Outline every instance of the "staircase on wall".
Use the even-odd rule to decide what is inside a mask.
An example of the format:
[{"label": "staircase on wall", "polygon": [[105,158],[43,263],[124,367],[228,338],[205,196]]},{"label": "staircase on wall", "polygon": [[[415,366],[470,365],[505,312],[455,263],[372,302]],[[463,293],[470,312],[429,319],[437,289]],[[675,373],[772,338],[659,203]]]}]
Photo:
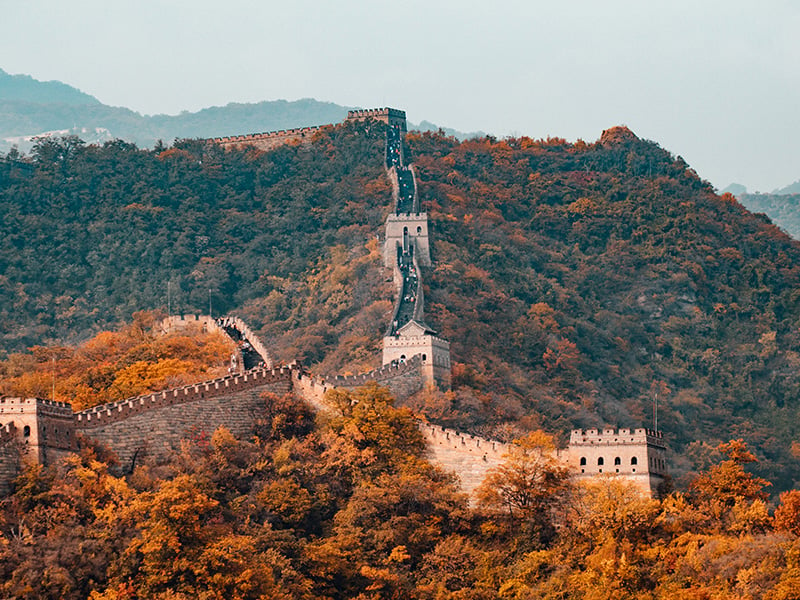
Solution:
[{"label": "staircase on wall", "polygon": [[435,331],[424,322],[424,304],[421,266],[431,266],[428,217],[421,209],[413,166],[406,163],[403,141],[404,123],[390,123],[387,128],[385,164],[393,187],[394,209],[387,219],[384,247],[384,266],[393,269],[394,279],[398,294],[392,319],[383,341],[383,365],[401,363],[417,356],[421,357],[423,376],[426,384],[446,389],[450,388],[450,353],[449,342],[437,336]]}]

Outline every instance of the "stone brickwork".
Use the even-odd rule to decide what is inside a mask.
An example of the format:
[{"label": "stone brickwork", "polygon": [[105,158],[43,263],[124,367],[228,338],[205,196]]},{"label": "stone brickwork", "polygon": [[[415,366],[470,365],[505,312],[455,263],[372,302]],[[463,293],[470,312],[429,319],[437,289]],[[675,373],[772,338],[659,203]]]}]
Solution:
[{"label": "stone brickwork", "polygon": [[0,497],[7,495],[11,492],[11,482],[18,476],[21,465],[22,451],[20,442],[18,440],[19,434],[13,422],[0,425]]},{"label": "stone brickwork", "polygon": [[224,426],[240,439],[252,436],[256,422],[264,412],[264,402],[259,395],[266,391],[281,395],[291,391],[291,371],[287,368],[277,377],[260,378],[251,386],[234,386],[213,397],[200,397],[196,394],[190,399],[149,408],[137,413],[130,413],[121,418],[95,419],[90,427],[80,427],[79,431],[94,440],[105,444],[117,454],[123,467],[128,471],[135,463],[144,459],[161,459],[179,447],[181,440],[209,436],[218,428]]},{"label": "stone brickwork", "polygon": [[0,425],[14,424],[18,440],[21,444],[27,457],[36,463],[46,463],[66,452],[73,451],[76,447],[73,412],[69,404],[55,401],[35,398],[18,398],[0,397]]},{"label": "stone brickwork", "polygon": [[284,367],[277,369],[255,369],[240,375],[236,375],[220,378],[197,384],[190,385],[98,406],[76,413],[75,418],[75,426],[80,431],[90,430],[116,422],[123,421],[143,413],[151,413],[155,410],[190,403],[195,401],[229,396],[238,392],[261,388],[276,383],[283,385],[285,393],[291,390],[291,367]]},{"label": "stone brickwork", "polygon": [[458,475],[463,490],[471,495],[484,479],[489,470],[497,467],[503,463],[505,454],[510,450],[510,445],[497,441],[493,441],[437,426],[424,423],[420,423],[419,428],[427,444],[429,460]]}]

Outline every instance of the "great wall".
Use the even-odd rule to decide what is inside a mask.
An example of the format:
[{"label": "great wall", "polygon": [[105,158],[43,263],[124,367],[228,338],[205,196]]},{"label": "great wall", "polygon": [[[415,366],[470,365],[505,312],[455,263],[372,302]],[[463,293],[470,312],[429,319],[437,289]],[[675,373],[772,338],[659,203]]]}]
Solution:
[{"label": "great wall", "polygon": [[[331,410],[324,397],[333,388],[353,389],[371,382],[387,387],[396,398],[405,399],[431,385],[450,389],[450,345],[424,322],[423,269],[432,265],[427,213],[421,210],[414,167],[406,162],[403,135],[406,131],[405,113],[392,108],[350,111],[347,121],[373,119],[387,126],[385,167],[392,186],[394,209],[387,219],[383,252],[384,267],[392,269],[398,296],[383,342],[383,366],[365,374],[323,377],[313,374],[297,363],[277,367],[265,345],[243,320],[231,315],[214,320],[211,316],[172,315],[159,325],[162,332],[194,326],[228,335],[236,348],[226,377],[101,405],[75,413],[69,404],[45,399],[0,397],[0,496],[11,492],[14,479],[25,462],[51,464],[78,448],[81,436],[103,444],[117,454],[122,468],[129,473],[140,462],[164,459],[184,439],[225,427],[237,436],[248,437],[265,408],[261,393],[294,394],[319,412]],[[619,476],[635,483],[645,495],[656,495],[666,475],[666,448],[660,433],[645,429],[572,430],[569,446],[557,455],[576,477]],[[459,475],[464,491],[472,493],[491,469],[501,464],[511,445],[420,422],[419,429],[427,443],[429,460]],[[266,151],[287,143],[306,143],[325,126],[214,139],[222,147],[251,146]]]}]

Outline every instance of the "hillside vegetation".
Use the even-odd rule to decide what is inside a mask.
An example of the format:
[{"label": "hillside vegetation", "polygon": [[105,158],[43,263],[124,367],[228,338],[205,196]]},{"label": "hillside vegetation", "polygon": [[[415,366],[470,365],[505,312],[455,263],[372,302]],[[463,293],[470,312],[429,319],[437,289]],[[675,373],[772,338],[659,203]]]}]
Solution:
[{"label": "hillside vegetation", "polygon": [[[422,394],[412,405],[430,418],[488,435],[511,439],[537,427],[556,432],[589,425],[652,426],[653,400],[658,399],[658,422],[674,449],[673,466],[682,486],[694,470],[704,467],[718,442],[743,436],[760,458],[760,471],[781,490],[792,486],[800,473],[796,456],[800,352],[800,248],[766,219],[749,213],[729,195],[719,197],[681,159],[617,127],[596,143],[486,138],[464,142],[436,134],[409,135],[408,144],[419,174],[421,200],[431,215],[435,267],[424,274],[427,320],[452,342],[454,392]],[[300,358],[319,372],[356,371],[377,365],[381,336],[390,314],[393,288],[381,269],[377,239],[391,204],[390,188],[382,168],[384,126],[352,123],[324,129],[310,145],[291,145],[263,154],[245,150],[225,152],[197,140],[148,151],[120,141],[90,148],[73,139],[43,141],[35,148],[33,172],[8,164],[0,165],[0,273],[0,334],[6,349],[80,339],[139,310],[166,306],[169,281],[174,311],[206,312],[210,293],[213,313],[236,311],[257,328],[282,360]]]},{"label": "hillside vegetation", "polygon": [[800,574],[800,491],[782,493],[773,514],[765,499],[765,482],[745,470],[754,457],[739,440],[721,445],[712,465],[695,479],[689,493],[674,493],[662,501],[647,499],[612,477],[577,486],[547,453],[553,442],[539,431],[526,436],[480,490],[478,506],[469,506],[453,477],[425,461],[423,440],[408,409],[396,408],[383,390],[368,388],[332,396],[333,413],[315,422],[310,409],[289,397],[264,396],[265,415],[253,440],[238,440],[225,430],[197,433],[165,464],[141,466],[123,478],[113,458],[88,448],[56,468],[31,467],[18,479],[16,493],[0,501],[0,593],[7,598],[121,600],[152,599],[411,600],[586,600],[636,600],[716,598],[743,600],[796,599]]}]

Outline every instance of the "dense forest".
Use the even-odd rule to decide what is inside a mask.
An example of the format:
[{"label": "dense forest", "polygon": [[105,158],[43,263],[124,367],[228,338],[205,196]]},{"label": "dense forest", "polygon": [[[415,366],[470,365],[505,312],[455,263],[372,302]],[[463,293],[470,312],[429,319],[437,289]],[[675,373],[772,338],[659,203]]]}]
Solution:
[{"label": "dense forest", "polygon": [[783,492],[773,512],[765,500],[767,483],[746,470],[755,457],[740,440],[721,444],[711,464],[697,475],[686,493],[676,492],[661,500],[649,500],[611,476],[583,486],[573,483],[549,452],[553,439],[539,431],[527,434],[478,491],[478,503],[470,506],[452,477],[424,460],[422,438],[408,409],[394,407],[386,392],[374,387],[329,396],[333,411],[315,421],[309,408],[290,397],[264,396],[266,413],[253,440],[238,440],[224,429],[186,441],[167,463],[140,467],[122,478],[112,457],[88,446],[57,468],[31,467],[18,478],[16,492],[0,502],[0,596],[23,599],[244,599],[595,600],[794,599],[800,586],[800,491]]},{"label": "dense forest", "polygon": [[[409,404],[431,420],[494,437],[512,440],[538,428],[561,434],[576,425],[651,426],[656,400],[659,422],[674,453],[671,461],[679,488],[708,466],[719,442],[742,437],[759,459],[757,473],[774,483],[773,493],[793,487],[800,478],[800,438],[797,431],[800,352],[800,247],[765,218],[751,214],[730,195],[719,196],[679,158],[623,128],[613,128],[597,142],[483,138],[464,142],[436,133],[408,135],[408,150],[418,168],[421,200],[431,216],[435,267],[424,273],[427,320],[452,342],[454,391],[428,391]],[[90,147],[73,138],[42,140],[22,165],[16,156],[0,163],[0,330],[3,348],[14,354],[28,347],[79,342],[145,309],[168,308],[173,312],[236,312],[245,318],[283,361],[299,358],[319,373],[361,371],[378,365],[381,339],[392,307],[392,284],[380,266],[378,237],[391,206],[391,190],[382,166],[384,128],[378,122],[327,127],[308,145],[288,145],[264,154],[249,150],[224,151],[197,139],[145,151],[120,141]]]}]

